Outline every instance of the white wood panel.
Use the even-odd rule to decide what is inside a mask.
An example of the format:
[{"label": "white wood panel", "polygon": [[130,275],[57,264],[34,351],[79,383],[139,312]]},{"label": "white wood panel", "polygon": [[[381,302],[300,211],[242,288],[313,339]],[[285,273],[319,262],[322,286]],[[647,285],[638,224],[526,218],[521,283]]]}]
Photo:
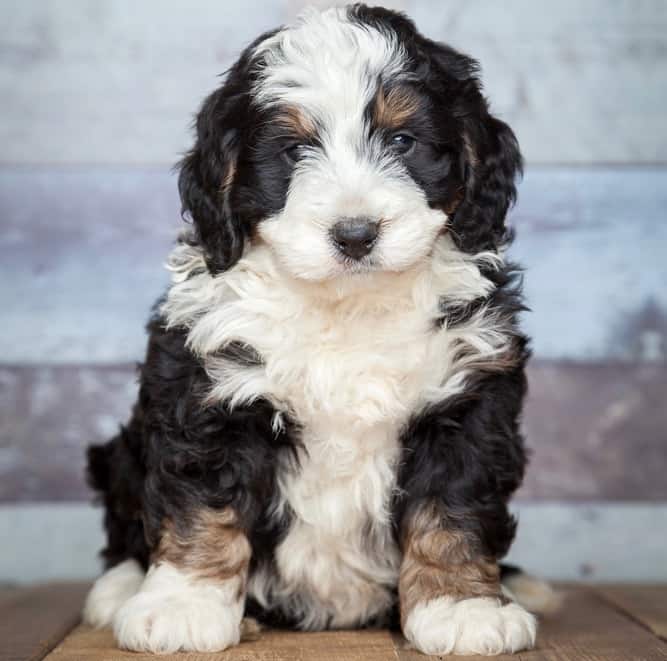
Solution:
[{"label": "white wood panel", "polygon": [[667,277],[667,169],[631,168],[534,168],[528,170],[519,193],[519,202],[513,213],[513,221],[517,231],[517,240],[510,253],[525,269],[525,292],[531,311],[525,315],[525,327],[534,339],[535,352],[540,358],[598,361],[606,359],[664,363],[667,359]]},{"label": "white wood panel", "polygon": [[[180,224],[176,182],[166,169],[100,168],[29,168],[0,170],[0,299],[4,315],[0,327],[0,361],[11,363],[119,363],[140,359],[144,349],[143,327],[151,305],[167,285],[167,275],[162,266]],[[667,355],[667,211],[667,168],[566,168],[536,167],[528,169],[513,216],[518,239],[510,254],[526,267],[526,292],[532,312],[524,318],[538,358],[586,361],[625,360],[664,363]]]},{"label": "white wood panel", "polygon": [[476,57],[482,64],[487,94],[497,112],[514,127],[527,160],[536,163],[645,162],[665,162],[667,158],[667,128],[664,108],[667,101],[667,3],[661,0],[513,0],[502,2],[491,0],[464,0],[452,2],[414,0],[406,4],[419,25],[433,37],[444,40]]},{"label": "white wood panel", "polygon": [[[583,504],[577,505],[520,503],[514,508],[520,519],[517,538],[508,559],[533,573],[553,579],[568,580],[582,579],[605,581],[667,581],[667,564],[664,559],[667,539],[667,504]],[[103,544],[101,510],[84,504],[64,504],[0,505],[0,537],[3,541],[3,551],[0,555],[0,582],[25,583],[58,579],[88,579],[97,575],[101,569],[97,554]]]},{"label": "white wood panel", "polygon": [[[25,0],[0,3],[0,98],[2,102],[0,129],[0,163],[173,163],[188,145],[188,124],[202,97],[217,85],[216,76],[230,65],[242,47],[264,30],[291,20],[306,2],[299,0],[190,0],[104,0]],[[505,3],[483,0],[393,0],[389,5],[406,10],[429,36],[448,42],[478,58],[483,65],[487,91],[497,112],[515,127],[529,162],[664,162],[667,158],[667,136],[664,108],[667,97],[667,4],[661,0],[515,0]]]},{"label": "white wood panel", "polygon": [[0,3],[0,96],[3,105],[0,126],[0,161],[7,163],[173,163],[189,145],[188,126],[203,97],[218,84],[218,75],[227,69],[240,50],[263,31],[278,26],[285,18],[283,3],[260,0],[195,0],[191,1],[135,0],[25,0]]}]

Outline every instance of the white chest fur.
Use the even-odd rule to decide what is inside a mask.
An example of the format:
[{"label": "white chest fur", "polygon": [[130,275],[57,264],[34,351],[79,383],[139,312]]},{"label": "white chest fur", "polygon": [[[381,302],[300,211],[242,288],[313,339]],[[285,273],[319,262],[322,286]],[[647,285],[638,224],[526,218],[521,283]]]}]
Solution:
[{"label": "white chest fur", "polygon": [[[488,293],[492,284],[480,275],[479,260],[498,260],[496,255],[463,256],[444,238],[429,263],[410,273],[373,275],[345,284],[353,292],[291,281],[281,274],[266,248],[256,248],[232,270],[214,279],[201,269],[203,262],[197,249],[180,245],[171,257],[174,282],[163,310],[170,324],[188,326],[190,348],[203,357],[213,384],[211,397],[237,405],[263,396],[300,423],[304,448],[298,470],[286,469],[279,474],[280,496],[276,508],[288,507],[293,515],[291,530],[276,551],[277,576],[257,575],[251,579],[250,590],[263,603],[279,601],[289,606],[306,627],[355,625],[384,610],[391,600],[390,589],[395,585],[399,560],[390,529],[389,506],[395,483],[400,431],[410,414],[431,401],[441,401],[463,388],[469,362],[503,351],[507,339],[495,330],[492,318],[483,310],[461,327],[435,329],[441,297],[465,302]],[[261,354],[262,365],[240,366],[215,354],[230,342],[242,342]]]}]

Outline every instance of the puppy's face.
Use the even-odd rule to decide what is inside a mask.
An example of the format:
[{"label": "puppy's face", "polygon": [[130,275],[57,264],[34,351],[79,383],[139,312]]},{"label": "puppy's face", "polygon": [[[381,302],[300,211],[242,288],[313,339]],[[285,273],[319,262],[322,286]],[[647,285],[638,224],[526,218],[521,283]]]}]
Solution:
[{"label": "puppy's face", "polygon": [[450,231],[461,250],[495,249],[505,239],[504,216],[514,194],[514,178],[521,160],[511,129],[489,115],[475,76],[476,64],[470,59],[420,36],[408,20],[391,12],[357,6],[306,14],[298,25],[266,35],[250,46],[232,70],[224,86],[207,99],[197,120],[197,143],[183,163],[179,184],[185,210],[192,214],[212,272],[226,270],[256,241],[267,243],[282,266],[294,277],[318,282],[373,271],[403,272],[425,258],[443,232]]}]

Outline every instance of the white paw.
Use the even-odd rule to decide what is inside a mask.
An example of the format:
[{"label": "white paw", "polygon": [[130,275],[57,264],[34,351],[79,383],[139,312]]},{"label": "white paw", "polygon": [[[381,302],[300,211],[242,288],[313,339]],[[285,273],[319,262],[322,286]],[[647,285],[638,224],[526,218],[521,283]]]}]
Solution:
[{"label": "white paw", "polygon": [[503,653],[511,653],[534,646],[536,634],[536,619],[516,603],[501,604],[499,599],[486,597],[474,598],[457,601],[450,597],[440,597],[415,606],[408,617],[404,629],[405,636],[417,649],[426,654],[496,655]]},{"label": "white paw", "polygon": [[122,606],[114,620],[114,632],[118,645],[125,649],[158,653],[173,653],[179,651],[213,652],[240,643],[242,607],[241,600],[230,599],[232,586],[211,585],[191,580],[169,565],[163,564],[151,570],[141,590]]},{"label": "white paw", "polygon": [[122,605],[138,591],[146,574],[136,560],[130,559],[117,565],[103,574],[94,584],[87,596],[83,611],[83,618],[84,622],[94,627],[99,628],[110,626],[115,615]]}]

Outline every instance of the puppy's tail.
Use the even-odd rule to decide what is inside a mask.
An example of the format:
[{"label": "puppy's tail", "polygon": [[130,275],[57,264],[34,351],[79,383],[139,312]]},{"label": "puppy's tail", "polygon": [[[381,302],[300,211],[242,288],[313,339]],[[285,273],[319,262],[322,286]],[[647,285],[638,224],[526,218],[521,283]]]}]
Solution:
[{"label": "puppy's tail", "polygon": [[540,615],[551,615],[557,612],[562,606],[563,596],[546,581],[530,574],[526,573],[516,566],[501,564],[501,583],[504,591],[507,596],[518,603],[530,612]]},{"label": "puppy's tail", "polygon": [[141,512],[142,508],[143,472],[140,458],[141,444],[140,432],[136,431],[137,425],[132,423],[127,427],[122,427],[119,434],[105,444],[89,446],[87,453],[87,477],[89,485],[97,492],[97,499],[105,508],[104,523],[107,535],[107,545],[102,552],[106,567],[110,568],[128,559],[136,559],[143,568],[147,566],[149,551],[145,538]]},{"label": "puppy's tail", "polygon": [[110,486],[110,479],[111,457],[113,453],[113,441],[103,445],[92,445],[87,448],[87,481],[90,487],[99,492],[104,493],[108,491]]}]

